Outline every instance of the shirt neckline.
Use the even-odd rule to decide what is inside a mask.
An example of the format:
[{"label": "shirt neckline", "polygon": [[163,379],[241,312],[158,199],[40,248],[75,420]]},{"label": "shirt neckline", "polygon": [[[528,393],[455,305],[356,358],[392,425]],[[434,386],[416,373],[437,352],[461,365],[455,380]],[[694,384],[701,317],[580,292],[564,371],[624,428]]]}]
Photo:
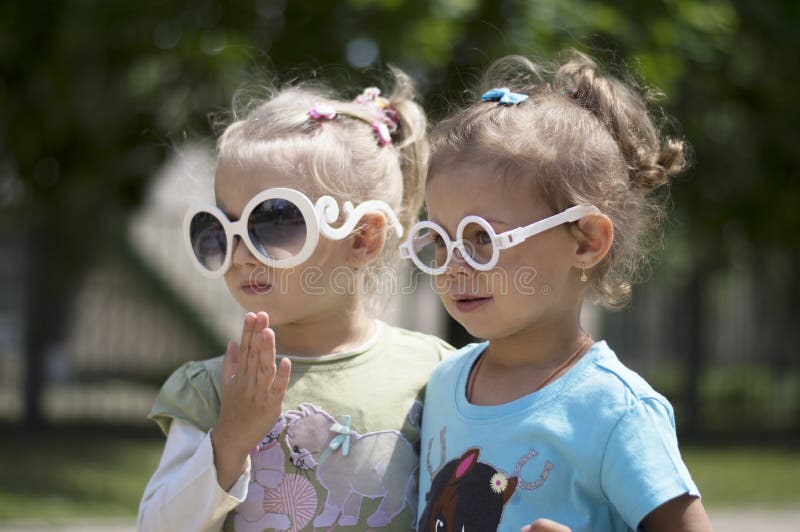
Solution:
[{"label": "shirt neckline", "polygon": [[337,361],[351,358],[364,353],[370,350],[377,344],[377,340],[383,332],[385,325],[381,320],[373,320],[373,331],[369,338],[362,344],[353,349],[343,352],[317,356],[302,356],[278,353],[275,356],[279,358],[286,358],[290,360],[294,363],[316,364]]},{"label": "shirt neckline", "polygon": [[496,420],[504,417],[516,415],[522,412],[540,407],[561,394],[575,383],[580,381],[586,372],[602,354],[607,347],[606,342],[601,340],[593,343],[582,357],[565,373],[541,389],[506,403],[495,405],[476,405],[468,401],[466,397],[466,386],[470,371],[477,359],[489,345],[489,341],[476,344],[469,353],[464,356],[452,392],[458,413],[464,418],[477,421],[484,420]]}]

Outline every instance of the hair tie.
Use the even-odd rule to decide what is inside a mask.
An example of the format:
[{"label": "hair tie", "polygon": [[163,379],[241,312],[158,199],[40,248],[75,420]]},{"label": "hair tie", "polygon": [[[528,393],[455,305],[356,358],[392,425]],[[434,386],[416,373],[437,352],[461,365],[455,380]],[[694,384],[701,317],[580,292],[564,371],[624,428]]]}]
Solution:
[{"label": "hair tie", "polygon": [[308,116],[312,119],[317,120],[325,119],[329,120],[333,119],[336,115],[336,111],[333,107],[327,104],[319,103],[315,103],[308,112]]},{"label": "hair tie", "polygon": [[380,96],[380,90],[375,87],[367,87],[353,101],[366,107],[372,112],[374,118],[371,124],[379,143],[384,146],[392,143],[391,134],[397,131],[399,121],[397,112],[392,108],[389,100]]},{"label": "hair tie", "polygon": [[387,125],[379,120],[375,120],[372,124],[372,127],[375,133],[378,140],[379,144],[384,145],[391,144],[391,134]]},{"label": "hair tie", "polygon": [[511,92],[508,88],[494,88],[484,93],[480,98],[484,101],[496,101],[501,105],[517,105],[528,99],[528,95],[520,93]]}]

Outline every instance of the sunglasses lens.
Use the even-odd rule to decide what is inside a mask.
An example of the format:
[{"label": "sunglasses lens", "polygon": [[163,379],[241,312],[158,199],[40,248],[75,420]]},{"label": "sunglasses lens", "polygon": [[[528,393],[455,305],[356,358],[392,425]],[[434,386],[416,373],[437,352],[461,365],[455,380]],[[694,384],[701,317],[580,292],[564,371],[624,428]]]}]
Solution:
[{"label": "sunglasses lens", "polygon": [[259,204],[252,212],[248,220],[248,233],[253,244],[262,255],[273,260],[282,260],[289,259],[299,254],[306,242],[307,230],[305,218],[297,206],[289,200],[278,198],[271,198]]},{"label": "sunglasses lens", "polygon": [[201,212],[193,216],[189,229],[191,245],[195,256],[200,263],[210,271],[215,271],[221,268],[225,260],[227,249],[227,241],[222,223],[211,213]]},{"label": "sunglasses lens", "polygon": [[422,227],[412,236],[412,244],[414,253],[422,264],[432,269],[440,268],[445,262],[447,258],[447,249],[446,245],[447,237],[432,227]]},{"label": "sunglasses lens", "polygon": [[471,259],[478,264],[483,265],[490,263],[493,253],[493,244],[491,236],[488,230],[481,224],[472,222],[466,225],[463,231],[463,245],[464,249]]}]

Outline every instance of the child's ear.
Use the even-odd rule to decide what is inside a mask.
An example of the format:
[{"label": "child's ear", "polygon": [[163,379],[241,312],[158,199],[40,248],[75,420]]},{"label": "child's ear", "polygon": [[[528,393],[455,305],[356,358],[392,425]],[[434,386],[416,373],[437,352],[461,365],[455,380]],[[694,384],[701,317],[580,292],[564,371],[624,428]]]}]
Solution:
[{"label": "child's ear", "polygon": [[354,232],[349,239],[350,244],[350,248],[348,256],[348,263],[351,267],[356,268],[365,266],[373,261],[379,256],[383,249],[386,240],[387,220],[383,213],[373,212],[364,215],[361,219]]},{"label": "child's ear", "polygon": [[613,224],[608,216],[604,214],[593,214],[585,216],[576,223],[571,225],[571,231],[577,242],[574,259],[576,268],[591,268],[600,262],[607,254],[613,241],[614,235]]}]

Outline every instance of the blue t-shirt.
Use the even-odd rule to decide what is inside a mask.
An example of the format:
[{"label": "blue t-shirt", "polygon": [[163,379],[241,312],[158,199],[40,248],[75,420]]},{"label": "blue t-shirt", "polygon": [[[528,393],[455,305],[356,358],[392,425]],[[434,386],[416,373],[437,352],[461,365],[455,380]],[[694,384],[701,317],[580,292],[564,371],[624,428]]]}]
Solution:
[{"label": "blue t-shirt", "polygon": [[503,405],[479,406],[468,403],[465,394],[470,368],[489,343],[469,344],[437,367],[427,386],[421,438],[420,497],[419,507],[420,531],[515,531],[539,518],[548,518],[568,526],[574,531],[612,531],[636,529],[644,517],[658,506],[682,494],[700,495],[679,453],[671,404],[634,372],[624,366],[605,342],[596,342],[566,374],[540,390]]}]

